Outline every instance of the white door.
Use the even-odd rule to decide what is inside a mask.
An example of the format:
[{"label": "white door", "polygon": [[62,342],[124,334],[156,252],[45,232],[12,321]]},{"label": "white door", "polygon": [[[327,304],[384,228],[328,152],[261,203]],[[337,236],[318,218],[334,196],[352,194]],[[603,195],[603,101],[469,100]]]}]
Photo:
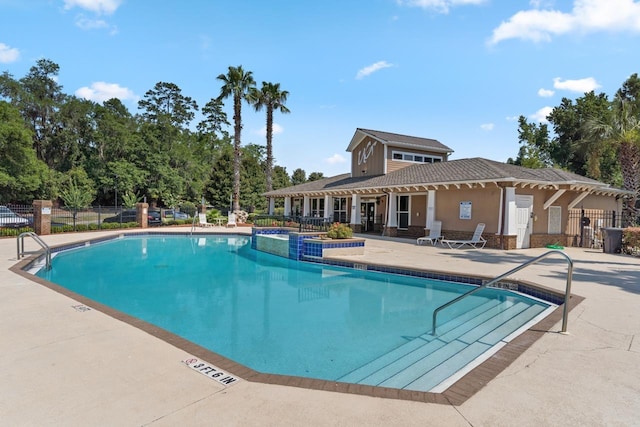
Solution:
[{"label": "white door", "polygon": [[533,210],[533,195],[516,195],[516,231],[517,235],[516,248],[520,249],[529,248],[530,246],[530,236],[532,232],[532,222],[531,218]]}]

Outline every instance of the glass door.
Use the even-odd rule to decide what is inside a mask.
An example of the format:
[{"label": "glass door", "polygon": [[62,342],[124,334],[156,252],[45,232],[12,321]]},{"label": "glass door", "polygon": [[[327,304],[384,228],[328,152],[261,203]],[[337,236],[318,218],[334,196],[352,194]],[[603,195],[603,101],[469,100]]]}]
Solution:
[{"label": "glass door", "polygon": [[375,202],[362,202],[361,205],[361,212],[362,232],[370,232],[374,231],[375,213]]}]

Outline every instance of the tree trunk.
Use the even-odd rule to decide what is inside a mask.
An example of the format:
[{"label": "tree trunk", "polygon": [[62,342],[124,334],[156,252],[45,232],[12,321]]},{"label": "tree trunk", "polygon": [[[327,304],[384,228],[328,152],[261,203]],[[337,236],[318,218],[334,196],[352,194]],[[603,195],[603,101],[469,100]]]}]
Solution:
[{"label": "tree trunk", "polygon": [[619,148],[619,158],[623,180],[624,189],[634,192],[630,198],[626,200],[625,215],[625,220],[634,223],[637,217],[636,202],[638,198],[638,193],[640,189],[640,148],[632,142],[622,142]]},{"label": "tree trunk", "polygon": [[242,99],[240,95],[236,94],[234,97],[234,151],[233,172],[234,176],[233,183],[233,193],[232,198],[233,202],[232,210],[235,211],[240,210],[240,204],[239,200],[240,196],[240,171],[241,163],[240,159],[241,151],[240,152],[241,144],[241,131],[242,127],[241,120],[241,105]]},{"label": "tree trunk", "polygon": [[266,192],[272,191],[273,187],[272,186],[273,156],[272,149],[273,119],[273,109],[271,105],[267,105],[266,132]]}]

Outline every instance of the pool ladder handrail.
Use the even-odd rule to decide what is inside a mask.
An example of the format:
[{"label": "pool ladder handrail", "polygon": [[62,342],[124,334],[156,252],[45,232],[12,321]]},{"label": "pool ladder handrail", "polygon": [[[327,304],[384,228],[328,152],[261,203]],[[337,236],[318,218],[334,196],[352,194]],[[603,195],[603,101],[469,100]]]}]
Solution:
[{"label": "pool ladder handrail", "polygon": [[563,252],[559,250],[553,250],[545,253],[485,283],[440,306],[434,310],[432,320],[432,335],[436,336],[436,327],[437,315],[440,311],[465,298],[511,275],[512,274],[540,261],[541,260],[552,254],[560,254],[567,260],[568,265],[565,294],[563,308],[562,334],[567,332],[568,314],[568,304],[570,296],[573,268],[573,260]]},{"label": "pool ladder handrail", "polygon": [[192,224],[190,234],[192,236],[195,229],[195,223],[198,216],[194,214],[192,221]]},{"label": "pool ladder handrail", "polygon": [[20,258],[27,254],[34,254],[42,252],[40,251],[25,251],[24,238],[29,237],[33,238],[41,247],[45,257],[45,266],[48,270],[51,266],[51,250],[49,246],[34,232],[23,232],[18,236],[17,241],[17,259],[20,260]]}]

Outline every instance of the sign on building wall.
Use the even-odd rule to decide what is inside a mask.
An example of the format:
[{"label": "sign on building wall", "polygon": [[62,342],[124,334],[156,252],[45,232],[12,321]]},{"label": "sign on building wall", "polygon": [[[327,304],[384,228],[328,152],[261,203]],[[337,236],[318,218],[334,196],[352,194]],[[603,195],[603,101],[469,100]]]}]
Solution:
[{"label": "sign on building wall", "polygon": [[472,206],[472,202],[470,201],[464,201],[460,202],[460,207],[459,218],[462,219],[470,220],[471,218]]}]

